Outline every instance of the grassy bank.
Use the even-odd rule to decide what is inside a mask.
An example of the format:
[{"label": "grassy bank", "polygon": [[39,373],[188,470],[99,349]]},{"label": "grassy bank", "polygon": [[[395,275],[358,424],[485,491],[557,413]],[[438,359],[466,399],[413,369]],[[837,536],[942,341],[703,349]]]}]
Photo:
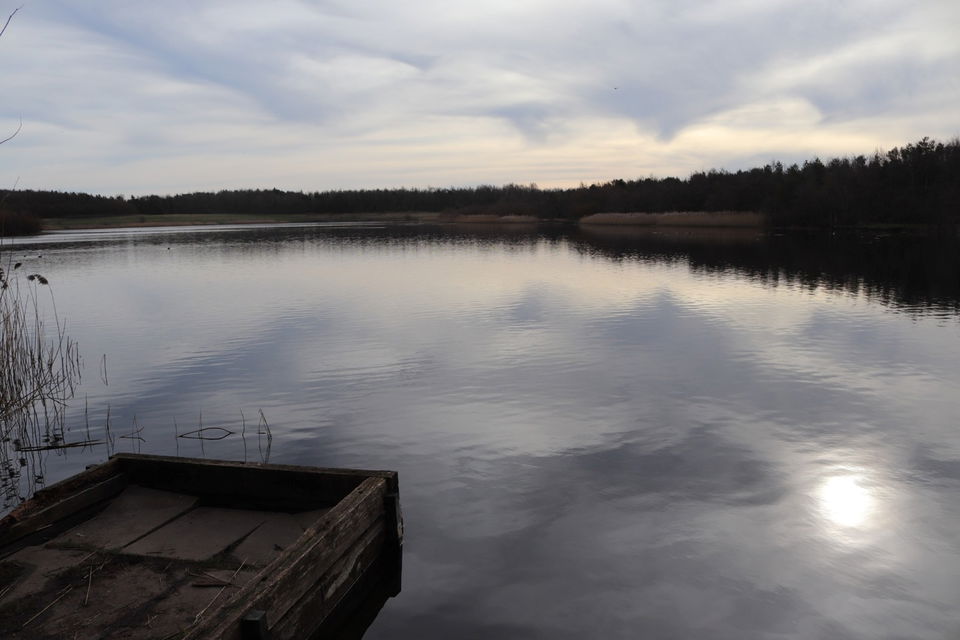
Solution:
[{"label": "grassy bank", "polygon": [[662,213],[599,213],[587,216],[579,220],[581,225],[642,226],[690,227],[760,227],[765,225],[765,216],[759,213],[735,211],[707,212],[700,211],[679,211]]}]

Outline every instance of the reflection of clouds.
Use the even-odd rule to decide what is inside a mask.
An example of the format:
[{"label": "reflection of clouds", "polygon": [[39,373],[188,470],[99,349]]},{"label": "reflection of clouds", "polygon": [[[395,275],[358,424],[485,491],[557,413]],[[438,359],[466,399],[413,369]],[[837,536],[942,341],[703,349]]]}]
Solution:
[{"label": "reflection of clouds", "polygon": [[[55,268],[61,314],[83,321],[81,343],[88,353],[110,353],[112,415],[138,413],[150,432],[150,446],[176,444],[171,416],[180,418],[180,430],[203,409],[203,425],[232,426],[247,409],[249,454],[257,454],[250,431],[256,406],[265,408],[282,462],[400,469],[408,528],[404,593],[379,623],[384,637],[403,636],[414,626],[497,637],[532,636],[551,619],[550,637],[634,637],[638,629],[652,637],[924,637],[923,619],[937,632],[953,620],[956,554],[954,491],[960,469],[947,409],[955,409],[956,347],[933,322],[877,312],[868,299],[766,284],[736,274],[693,272],[687,263],[582,255],[571,244],[430,236],[388,240],[371,232],[302,232],[247,245],[255,232],[199,237],[187,246],[138,243],[89,252],[89,265],[71,269],[84,255],[65,252]],[[216,456],[244,454],[236,437],[221,444]],[[904,488],[915,476],[927,482],[920,491]],[[904,460],[917,442],[928,448]],[[115,395],[132,386],[129,403]]]},{"label": "reflection of clouds", "polygon": [[[150,375],[154,394],[185,367],[207,394],[213,382],[252,373],[251,387],[258,397],[288,395],[294,405],[302,389],[352,414],[371,407],[344,402],[375,394],[385,404],[419,411],[408,399],[412,391],[442,399],[467,425],[476,420],[503,433],[498,443],[544,451],[604,441],[608,434],[631,430],[635,419],[648,424],[676,424],[696,413],[712,422],[721,404],[742,401],[744,381],[755,379],[748,410],[785,424],[795,433],[835,429],[833,404],[881,403],[894,409],[922,398],[929,414],[953,411],[952,399],[942,391],[955,379],[950,351],[935,352],[917,336],[940,329],[904,322],[902,315],[871,316],[858,309],[862,301],[821,289],[800,295],[789,286],[772,288],[741,276],[694,273],[684,262],[614,261],[578,253],[569,243],[540,240],[487,242],[467,237],[382,238],[374,232],[346,231],[344,238],[320,229],[288,232],[303,243],[244,245],[257,231],[195,236],[204,250],[184,250],[169,237],[130,243],[127,251],[97,250],[95,267],[57,273],[58,303],[94,331],[79,337],[88,353],[109,353],[114,398],[122,379]],[[428,407],[417,423],[436,424],[435,407]],[[809,408],[800,425],[791,412],[800,404]],[[140,348],[145,333],[164,349]],[[873,421],[846,421],[845,429],[858,428]],[[851,330],[850,311],[860,316]],[[893,391],[909,389],[909,400]]]}]

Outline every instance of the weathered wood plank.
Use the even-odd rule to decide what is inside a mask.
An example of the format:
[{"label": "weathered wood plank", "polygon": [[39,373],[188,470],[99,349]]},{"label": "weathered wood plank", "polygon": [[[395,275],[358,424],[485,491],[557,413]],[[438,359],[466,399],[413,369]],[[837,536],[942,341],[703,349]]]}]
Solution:
[{"label": "weathered wood plank", "polygon": [[394,597],[400,593],[402,586],[402,564],[404,532],[404,525],[398,487],[385,496],[385,502],[387,514],[387,536],[385,554],[385,560],[390,566],[389,572],[390,578],[389,589]]},{"label": "weathered wood plank", "polygon": [[106,463],[94,466],[81,473],[39,490],[26,502],[16,508],[0,520],[0,532],[5,527],[30,517],[37,512],[78,492],[88,487],[99,483],[120,473],[118,463],[111,461]]},{"label": "weathered wood plank", "polygon": [[194,494],[212,503],[227,506],[240,500],[245,508],[300,509],[315,509],[331,506],[347,495],[368,477],[383,477],[391,486],[396,484],[396,472],[293,467],[282,465],[263,466],[258,464],[129,454],[118,454],[111,459],[117,461],[137,483],[159,489]]},{"label": "weathered wood plank", "polygon": [[122,553],[129,554],[200,562],[209,560],[245,538],[269,519],[269,515],[260,511],[233,509],[217,507],[198,507],[183,514],[123,548]]},{"label": "weathered wood plank", "polygon": [[[278,639],[302,637],[343,607],[345,594],[359,593],[358,586],[386,574],[384,567],[397,567],[403,538],[396,472],[325,469],[162,457],[120,453],[107,462],[37,493],[36,497],[0,521],[0,555],[11,553],[26,544],[42,543],[57,535],[52,545],[59,548],[72,546],[113,548],[102,552],[130,562],[156,562],[129,554],[134,550],[152,556],[166,549],[163,532],[174,533],[179,540],[210,532],[227,534],[225,547],[218,542],[212,550],[230,549],[229,561],[251,555],[245,574],[251,578],[226,593],[187,634],[185,638],[239,639],[241,619],[252,610],[265,610],[269,634]],[[145,507],[133,494],[110,503],[127,487],[151,494],[166,491],[182,494],[186,509],[170,519],[165,508],[152,510],[165,513],[125,538],[129,546],[121,551],[112,544],[118,530],[124,536],[126,519],[139,520],[136,507]],[[205,520],[176,533],[176,520],[191,512],[225,511],[219,507],[233,507],[239,522],[253,516],[250,527],[237,532]],[[192,624],[196,606],[185,621],[178,612],[169,612],[176,627]],[[208,552],[170,562],[185,564],[207,561]],[[163,504],[178,512],[177,499],[169,505]],[[96,521],[104,530],[90,529]],[[104,574],[96,578],[103,586]]]},{"label": "weathered wood plank", "polygon": [[232,552],[232,556],[251,565],[262,567],[273,561],[278,556],[280,552],[294,544],[308,527],[313,525],[318,519],[324,515],[325,509],[295,514],[272,512],[262,512],[266,518],[265,522],[239,544]]},{"label": "weathered wood plank", "polygon": [[248,609],[267,611],[268,624],[279,620],[324,576],[343,553],[376,521],[385,515],[384,497],[386,482],[384,478],[371,477],[364,481],[349,495],[333,508],[313,527],[307,530],[295,544],[261,572],[260,576],[238,592],[217,612],[190,632],[183,640],[204,638],[219,639],[236,638],[240,620]]},{"label": "weathered wood plank", "polygon": [[83,547],[105,549],[118,549],[125,546],[191,509],[196,504],[196,497],[146,488],[136,485],[129,485],[111,501],[103,511],[57,538],[56,545],[66,547]]},{"label": "weathered wood plank", "polygon": [[271,640],[294,640],[310,637],[330,613],[336,608],[351,589],[383,552],[386,533],[383,519],[378,519],[358,540],[355,544],[342,555],[337,560],[320,579],[313,589],[304,594],[270,629]]},{"label": "weathered wood plank", "polygon": [[382,555],[376,558],[350,589],[335,605],[332,611],[324,617],[321,624],[310,636],[316,640],[323,638],[336,638],[340,640],[360,640],[374,621],[388,599],[396,595],[394,585],[399,581],[392,575],[388,559]]},{"label": "weathered wood plank", "polygon": [[342,509],[327,523],[321,522],[312,538],[304,538],[302,548],[289,567],[277,573],[276,577],[262,588],[256,600],[257,607],[271,612],[274,619],[280,619],[308,591],[314,588],[329,569],[366,531],[376,523],[383,520],[385,513],[383,498],[385,483],[381,478],[369,478],[339,505]]},{"label": "weathered wood plank", "polygon": [[129,484],[125,474],[117,474],[71,495],[64,496],[62,499],[32,513],[22,513],[19,519],[0,522],[0,548],[5,547],[24,537],[34,533],[42,528],[56,523],[82,510],[107,500],[120,493]]}]

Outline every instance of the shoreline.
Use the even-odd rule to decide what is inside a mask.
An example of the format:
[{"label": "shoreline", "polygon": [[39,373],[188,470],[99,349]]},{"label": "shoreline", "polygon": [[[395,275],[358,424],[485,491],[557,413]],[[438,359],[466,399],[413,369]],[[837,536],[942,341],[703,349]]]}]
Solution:
[{"label": "shoreline", "polygon": [[180,226],[226,225],[334,222],[408,222],[427,221],[427,216],[437,214],[408,214],[404,213],[371,215],[343,214],[313,214],[292,215],[248,214],[161,214],[151,215],[57,218],[42,219],[44,231],[87,230],[96,229]]},{"label": "shoreline", "polygon": [[767,226],[767,217],[762,213],[746,211],[672,211],[655,213],[645,212],[603,212],[585,216],[578,221],[581,226],[641,226],[706,228],[711,227],[736,228],[761,228]]},{"label": "shoreline", "polygon": [[509,215],[455,214],[436,212],[388,212],[363,214],[295,214],[291,215],[249,214],[167,214],[106,217],[48,218],[42,220],[44,231],[56,231],[169,226],[230,225],[255,224],[314,223],[336,222],[347,223],[459,223],[482,224],[523,224],[556,223],[556,220],[539,219],[532,216]]},{"label": "shoreline", "polygon": [[132,228],[230,225],[335,223],[438,224],[461,224],[483,226],[502,225],[517,228],[545,225],[561,225],[611,233],[618,229],[681,230],[739,229],[743,231],[769,231],[786,232],[795,231],[936,232],[939,228],[917,224],[878,223],[852,226],[832,227],[770,227],[764,214],[749,212],[695,212],[640,213],[598,213],[576,220],[538,218],[526,215],[458,214],[443,212],[408,212],[321,214],[171,214],[62,218],[47,218],[42,220],[44,232]]}]

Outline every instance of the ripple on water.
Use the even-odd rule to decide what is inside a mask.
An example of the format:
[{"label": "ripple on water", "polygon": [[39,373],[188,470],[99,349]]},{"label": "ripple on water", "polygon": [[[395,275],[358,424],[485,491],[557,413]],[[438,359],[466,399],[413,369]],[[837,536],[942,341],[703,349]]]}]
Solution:
[{"label": "ripple on water", "polygon": [[[79,392],[96,435],[109,408],[117,435],[131,430],[135,415],[146,441],[120,440],[117,448],[256,460],[264,457],[265,439],[256,436],[261,408],[272,432],[270,460],[288,463],[399,469],[407,525],[404,592],[383,611],[368,637],[637,637],[935,638],[954,631],[953,603],[957,591],[960,443],[955,427],[960,350],[955,300],[916,302],[919,284],[877,283],[875,273],[830,274],[819,260],[796,249],[784,265],[760,251],[765,245],[698,244],[682,238],[559,238],[474,236],[403,227],[392,231],[318,228],[186,233],[130,233],[50,240],[42,252],[57,293],[57,307],[83,348],[87,365]],[[105,448],[46,458],[49,479],[62,477],[106,456]],[[201,423],[247,434],[201,444],[175,437]],[[83,432],[84,411],[71,407],[72,433]],[[109,385],[97,373],[99,355],[107,354]]]}]

